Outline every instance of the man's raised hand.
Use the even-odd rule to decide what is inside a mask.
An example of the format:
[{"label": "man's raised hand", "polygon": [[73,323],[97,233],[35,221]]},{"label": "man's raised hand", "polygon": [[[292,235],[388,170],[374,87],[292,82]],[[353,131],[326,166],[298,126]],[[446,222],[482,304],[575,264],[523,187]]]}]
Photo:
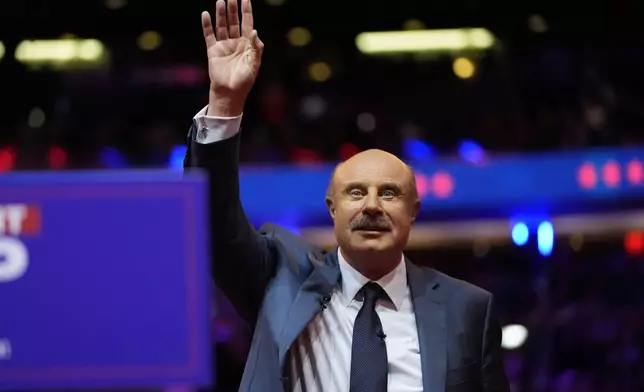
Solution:
[{"label": "man's raised hand", "polygon": [[235,116],[241,114],[245,100],[253,85],[259,71],[262,53],[264,45],[258,37],[256,29],[254,31],[252,8],[250,0],[242,0],[241,10],[242,16],[240,24],[238,8],[238,0],[228,0],[228,4],[223,0],[218,0],[216,4],[214,28],[209,12],[204,11],[201,17],[203,32],[207,48],[209,76],[210,80],[210,99],[208,111],[208,115],[217,116]]}]

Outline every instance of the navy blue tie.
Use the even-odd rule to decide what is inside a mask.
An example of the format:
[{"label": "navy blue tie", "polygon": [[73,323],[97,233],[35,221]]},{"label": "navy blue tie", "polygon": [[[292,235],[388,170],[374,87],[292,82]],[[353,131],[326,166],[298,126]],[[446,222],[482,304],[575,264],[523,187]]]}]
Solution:
[{"label": "navy blue tie", "polygon": [[387,392],[388,362],[385,338],[380,319],[375,309],[376,303],[379,298],[387,298],[387,294],[377,283],[369,282],[361,290],[363,297],[363,304],[355,320],[353,331],[350,382],[350,392]]}]

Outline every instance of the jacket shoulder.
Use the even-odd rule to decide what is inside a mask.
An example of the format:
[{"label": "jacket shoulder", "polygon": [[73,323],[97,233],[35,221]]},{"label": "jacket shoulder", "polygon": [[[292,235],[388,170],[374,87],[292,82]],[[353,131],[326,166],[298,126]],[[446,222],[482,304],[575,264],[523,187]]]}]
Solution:
[{"label": "jacket shoulder", "polygon": [[307,242],[296,234],[281,226],[270,223],[266,223],[260,227],[260,233],[268,238],[271,242],[272,247],[278,259],[279,264],[285,263],[291,267],[299,267],[301,272],[301,267],[308,267],[310,264],[310,258],[314,258],[321,259],[325,253],[323,249]]},{"label": "jacket shoulder", "polygon": [[443,287],[448,298],[459,301],[482,303],[486,304],[493,297],[492,293],[476,285],[454,277],[429,267],[419,267],[426,271],[430,271],[437,276],[436,277],[437,282]]}]

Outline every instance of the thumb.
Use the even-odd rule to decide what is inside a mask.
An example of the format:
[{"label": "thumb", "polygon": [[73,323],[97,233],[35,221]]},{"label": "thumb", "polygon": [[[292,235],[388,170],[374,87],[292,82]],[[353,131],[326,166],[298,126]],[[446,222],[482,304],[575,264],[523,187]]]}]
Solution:
[{"label": "thumb", "polygon": [[250,38],[251,47],[256,51],[260,53],[260,54],[263,52],[264,46],[263,42],[259,39],[257,30],[253,30],[251,33]]}]

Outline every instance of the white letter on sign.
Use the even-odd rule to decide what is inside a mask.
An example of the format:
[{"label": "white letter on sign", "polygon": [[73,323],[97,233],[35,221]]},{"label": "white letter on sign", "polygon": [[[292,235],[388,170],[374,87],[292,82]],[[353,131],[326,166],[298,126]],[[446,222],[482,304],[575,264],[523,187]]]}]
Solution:
[{"label": "white letter on sign", "polygon": [[10,237],[0,237],[0,283],[13,281],[18,279],[23,276],[27,269],[29,261],[28,260],[28,251],[21,241]]}]

